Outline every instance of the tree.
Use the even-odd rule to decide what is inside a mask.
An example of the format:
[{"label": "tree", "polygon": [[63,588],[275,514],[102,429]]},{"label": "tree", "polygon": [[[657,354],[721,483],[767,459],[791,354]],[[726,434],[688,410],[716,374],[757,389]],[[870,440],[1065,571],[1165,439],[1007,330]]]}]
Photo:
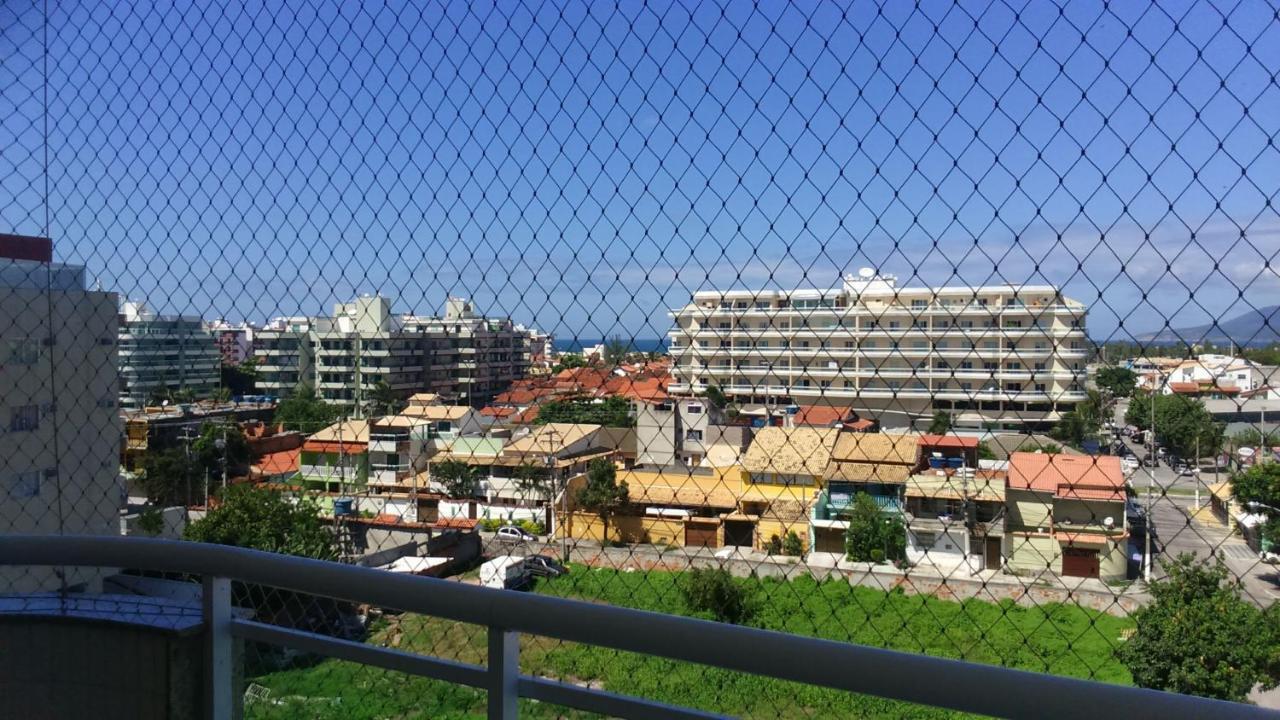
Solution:
[{"label": "tree", "polygon": [[1236,447],[1272,447],[1280,444],[1280,430],[1271,430],[1267,432],[1267,436],[1263,439],[1262,432],[1259,428],[1247,428],[1233,434],[1230,438],[1232,443]]},{"label": "tree", "polygon": [[1086,395],[1086,399],[1077,404],[1072,410],[1063,414],[1059,421],[1050,432],[1051,437],[1062,442],[1079,448],[1085,439],[1096,435],[1100,431],[1106,405],[1105,399],[1098,390],[1089,390]]},{"label": "tree", "polygon": [[237,365],[225,363],[221,364],[221,386],[231,396],[256,394],[256,386],[259,376],[257,360],[254,358],[250,358]]},{"label": "tree", "polygon": [[678,585],[679,589],[688,609],[695,613],[708,615],[717,621],[738,624],[745,622],[754,614],[754,606],[745,589],[731,574],[722,568],[694,568],[683,576]]},{"label": "tree", "polygon": [[977,446],[977,455],[979,460],[995,460],[996,458],[995,454],[990,447],[985,441],[980,441]]},{"label": "tree", "polygon": [[247,441],[238,425],[229,421],[205,422],[201,428],[200,435],[191,443],[191,454],[196,464],[196,471],[207,477],[221,479],[223,472],[223,462],[225,458],[227,478],[242,476],[248,473],[251,453]]},{"label": "tree", "polygon": [[627,505],[629,498],[629,488],[626,481],[617,481],[615,465],[608,458],[597,458],[588,465],[586,484],[578,490],[576,501],[578,505],[597,515],[601,520],[603,527],[603,537],[605,542],[609,542],[609,524],[612,517]]},{"label": "tree", "polygon": [[[226,545],[324,560],[335,560],[339,555],[332,527],[320,516],[318,507],[311,500],[301,499],[296,502],[277,491],[261,486],[243,484],[230,486],[222,490],[219,503],[212,507],[207,515],[187,526],[184,535],[188,540]],[[342,619],[351,615],[354,609],[347,602],[252,584],[233,583],[233,602],[254,608],[256,620],[328,634],[343,634],[350,624]]]},{"label": "tree", "polygon": [[366,398],[366,403],[372,415],[395,415],[405,408],[407,404],[390,386],[385,380],[379,379],[369,392]]},{"label": "tree", "polygon": [[281,492],[257,486],[243,484],[226,487],[221,494],[219,503],[210,509],[206,516],[190,524],[184,532],[186,538],[193,541],[220,544],[319,559],[331,560],[337,557],[332,530],[319,515],[317,506],[308,500],[294,502],[284,497]]},{"label": "tree", "polygon": [[724,410],[729,404],[729,399],[719,387],[714,385],[708,385],[704,391],[703,394],[709,405],[716,410]]},{"label": "tree", "polygon": [[305,384],[298,387],[293,393],[278,404],[274,418],[275,422],[284,426],[288,430],[312,433],[330,425],[339,419],[343,414],[343,407],[326,403],[317,397],[313,388]]},{"label": "tree", "polygon": [[786,535],[781,544],[781,554],[788,556],[799,557],[803,555],[804,550],[802,541],[795,531],[791,529]]},{"label": "tree", "polygon": [[549,468],[525,462],[515,467],[512,474],[521,495],[525,498],[549,499],[555,489],[551,481]]},{"label": "tree", "polygon": [[632,349],[632,343],[616,335],[604,343],[604,355],[603,359],[606,364],[612,366],[621,363]]},{"label": "tree", "polygon": [[1168,564],[1168,578],[1154,582],[1149,589],[1154,601],[1134,613],[1135,633],[1117,652],[1138,686],[1241,702],[1256,684],[1274,688],[1280,678],[1280,622],[1274,612],[1269,617],[1241,597],[1239,585],[1228,581],[1228,571],[1219,561],[1210,565],[1187,553]]},{"label": "tree", "polygon": [[572,369],[581,367],[585,367],[587,363],[584,357],[578,353],[562,353],[557,357],[557,361],[552,368],[552,373],[558,373],[566,369]]},{"label": "tree", "polygon": [[1135,393],[1126,412],[1125,422],[1144,430],[1151,429],[1152,402],[1155,407],[1155,438],[1175,455],[1193,458],[1198,450],[1202,456],[1216,453],[1221,449],[1223,438],[1223,426],[1215,421],[1199,400],[1176,394]]},{"label": "tree", "polygon": [[480,468],[458,460],[447,460],[431,464],[431,477],[444,486],[446,494],[451,498],[462,499],[474,497],[479,488]]},{"label": "tree", "polygon": [[933,415],[928,429],[928,433],[936,435],[946,435],[952,428],[952,417],[949,412],[942,410],[936,410]]},{"label": "tree", "polygon": [[611,396],[602,401],[588,398],[550,401],[539,406],[535,424],[559,423],[572,424],[592,424],[613,427],[632,427],[635,421],[631,414],[631,408],[628,400],[620,396]]},{"label": "tree", "polygon": [[188,505],[203,501],[207,488],[202,485],[206,482],[206,477],[195,458],[188,457],[186,448],[178,447],[150,451],[145,456],[139,484],[150,503],[161,506]]},{"label": "tree", "polygon": [[1108,393],[1113,397],[1130,397],[1136,385],[1137,375],[1130,369],[1117,366],[1107,366],[1099,369],[1095,376],[1095,383],[1098,388]]},{"label": "tree", "polygon": [[869,494],[860,492],[855,497],[846,534],[846,554],[850,560],[860,562],[899,561],[905,559],[906,541],[906,529],[899,517],[881,512],[879,506]]},{"label": "tree", "polygon": [[1280,508],[1280,463],[1272,462],[1258,462],[1244,471],[1236,473],[1231,477],[1232,494],[1238,502],[1247,507],[1249,503],[1259,503],[1265,513],[1274,517],[1280,516],[1280,512],[1273,510],[1267,510],[1267,507]]}]

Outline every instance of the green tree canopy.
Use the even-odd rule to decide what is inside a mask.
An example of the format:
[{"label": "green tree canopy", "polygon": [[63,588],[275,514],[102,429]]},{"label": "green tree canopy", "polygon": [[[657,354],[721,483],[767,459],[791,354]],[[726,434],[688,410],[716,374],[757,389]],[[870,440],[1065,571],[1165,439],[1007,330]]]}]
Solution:
[{"label": "green tree canopy", "polygon": [[1233,701],[1243,701],[1255,684],[1274,688],[1280,666],[1280,624],[1274,611],[1270,617],[1242,598],[1238,585],[1227,581],[1228,571],[1220,562],[1210,565],[1186,553],[1167,565],[1168,577],[1149,586],[1154,601],[1131,615],[1137,626],[1133,636],[1117,651],[1138,686]]},{"label": "green tree canopy", "polygon": [[188,457],[184,447],[153,450],[147,453],[143,461],[142,472],[137,483],[145,493],[149,502],[159,506],[188,505],[203,502],[206,491],[205,485],[206,477],[195,458]]},{"label": "green tree canopy", "polygon": [[204,517],[190,524],[185,531],[185,538],[195,541],[220,544],[326,560],[337,558],[332,530],[319,515],[316,505],[306,500],[295,502],[283,496],[280,492],[262,487],[242,484],[228,487],[221,493],[220,502]]},{"label": "green tree canopy", "polygon": [[1072,410],[1064,414],[1050,432],[1051,437],[1059,441],[1079,448],[1085,439],[1094,436],[1100,431],[1105,411],[1106,403],[1100,392],[1096,390],[1089,390],[1086,395],[1086,399],[1077,404]]},{"label": "green tree canopy", "polygon": [[446,494],[451,498],[462,499],[474,497],[479,488],[479,484],[481,468],[458,460],[446,460],[432,463],[430,469],[431,478],[440,483],[445,489]]},{"label": "green tree canopy", "polygon": [[855,495],[845,539],[846,553],[850,560],[861,562],[899,561],[905,559],[906,541],[905,527],[898,516],[882,512],[879,506],[869,494],[860,492]]},{"label": "green tree canopy", "polygon": [[543,466],[525,462],[518,465],[513,469],[512,475],[522,496],[526,498],[550,498],[554,490],[549,469]]},{"label": "green tree canopy", "polygon": [[580,353],[562,353],[557,357],[556,362],[552,368],[552,373],[557,373],[563,370],[584,367],[588,364],[585,359]]},{"label": "green tree canopy", "polygon": [[399,413],[407,406],[407,402],[395,392],[386,381],[380,379],[369,391],[364,400],[372,415],[393,415]]},{"label": "green tree canopy", "polygon": [[1155,394],[1141,392],[1135,393],[1126,412],[1125,422],[1144,430],[1150,429],[1152,417],[1152,402],[1154,402],[1155,434],[1158,441],[1175,454],[1184,457],[1194,457],[1198,449],[1201,456],[1215,454],[1221,449],[1223,438],[1223,426],[1215,421],[1199,400],[1177,394]]},{"label": "green tree canopy", "polygon": [[616,335],[604,342],[604,355],[603,359],[606,364],[610,366],[616,365],[622,362],[632,350],[632,342]]},{"label": "green tree canopy", "polygon": [[197,465],[197,471],[215,478],[222,479],[222,463],[225,456],[228,477],[240,477],[248,472],[251,456],[248,442],[240,428],[236,423],[227,420],[203,423],[200,434],[191,444],[191,454]]},{"label": "green tree canopy", "polygon": [[[1233,496],[1242,504],[1255,503],[1280,509],[1280,463],[1272,462],[1258,462],[1247,469],[1232,476],[1231,481]],[[1270,515],[1280,515],[1276,510],[1266,511]]]},{"label": "green tree canopy", "polygon": [[313,388],[305,384],[300,386],[277,406],[274,419],[277,424],[281,424],[288,430],[313,433],[336,422],[343,415],[344,409],[340,406],[326,403],[317,397]]},{"label": "green tree canopy", "polygon": [[943,410],[936,410],[933,415],[928,429],[928,433],[938,435],[945,435],[952,429],[953,423],[953,419],[951,413]]},{"label": "green tree canopy", "polygon": [[1095,376],[1095,383],[1099,389],[1104,391],[1115,397],[1127,397],[1131,396],[1136,385],[1137,375],[1130,369],[1117,366],[1107,366],[1099,369]]},{"label": "green tree canopy", "polygon": [[255,358],[249,358],[237,365],[229,364],[224,362],[221,366],[221,386],[230,395],[245,395],[256,394],[256,384],[259,378],[258,363]]},{"label": "green tree canopy", "polygon": [[589,463],[586,484],[578,490],[576,501],[578,505],[600,517],[604,530],[604,538],[608,541],[610,519],[629,503],[629,489],[626,481],[617,481],[615,464],[606,458],[597,458]]},{"label": "green tree canopy", "polygon": [[558,423],[579,424],[592,424],[613,427],[632,427],[634,422],[629,401],[621,396],[612,396],[601,400],[585,398],[552,401],[539,406],[536,424]]}]

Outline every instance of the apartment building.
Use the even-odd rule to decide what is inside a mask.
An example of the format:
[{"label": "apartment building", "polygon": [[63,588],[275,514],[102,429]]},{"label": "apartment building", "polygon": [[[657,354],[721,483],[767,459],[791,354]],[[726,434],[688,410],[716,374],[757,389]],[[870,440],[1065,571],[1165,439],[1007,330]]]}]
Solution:
[{"label": "apartment building", "polygon": [[[83,267],[53,263],[51,242],[46,238],[0,235],[0,372],[6,380],[0,399],[0,529],[8,533],[117,534],[124,492],[118,478],[121,426],[117,411],[117,295],[86,289]],[[0,586],[7,592],[97,590],[101,572],[88,568],[0,568]],[[59,497],[74,498],[71,504],[60,503]]]},{"label": "apartment building", "polygon": [[508,319],[488,318],[478,314],[473,304],[466,299],[449,297],[446,301],[445,311],[442,317],[409,316],[405,325],[425,337],[428,362],[427,389],[455,403],[480,407],[488,403],[514,381],[524,377],[530,366],[530,344],[533,331],[515,325]]},{"label": "apartment building", "polygon": [[886,420],[886,425],[916,423],[938,410],[952,411],[955,425],[962,428],[1033,428],[1050,426],[1085,396],[1086,361],[1089,353],[1085,325],[1086,307],[1050,286],[898,287],[896,277],[864,269],[834,289],[705,291],[695,293],[689,304],[671,311],[670,352],[674,356],[672,394],[697,393],[716,385],[735,401],[776,405],[824,403],[843,406]]},{"label": "apartment building", "polygon": [[119,373],[120,405],[129,408],[142,407],[161,395],[180,392],[199,398],[213,394],[220,385],[221,354],[212,334],[206,329],[200,316],[158,315],[141,302],[123,302],[120,308],[118,322]]},{"label": "apartment building", "polygon": [[207,323],[206,328],[212,335],[220,353],[222,364],[227,365],[239,365],[254,356],[255,333],[259,330],[253,323],[243,323],[235,324],[222,319]]},{"label": "apartment building", "polygon": [[393,314],[388,298],[365,295],[346,303],[336,303],[332,317],[284,317],[274,319],[255,335],[260,373],[258,388],[263,393],[285,396],[302,384],[312,385],[321,399],[362,408],[369,400],[371,391],[383,382],[403,399],[422,391],[437,393],[443,401],[467,405],[482,405],[526,372],[528,361],[525,351],[526,332],[517,331],[510,321],[479,317],[468,300],[449,298],[443,318]]}]

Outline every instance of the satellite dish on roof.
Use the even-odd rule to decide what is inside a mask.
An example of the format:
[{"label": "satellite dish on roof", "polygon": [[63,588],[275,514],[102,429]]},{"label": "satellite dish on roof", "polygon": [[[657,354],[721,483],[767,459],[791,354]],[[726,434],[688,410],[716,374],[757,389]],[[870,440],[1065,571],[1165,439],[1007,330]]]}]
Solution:
[{"label": "satellite dish on roof", "polygon": [[860,278],[867,279],[872,279],[875,275],[875,269],[868,267],[864,267],[859,269],[858,274]]}]

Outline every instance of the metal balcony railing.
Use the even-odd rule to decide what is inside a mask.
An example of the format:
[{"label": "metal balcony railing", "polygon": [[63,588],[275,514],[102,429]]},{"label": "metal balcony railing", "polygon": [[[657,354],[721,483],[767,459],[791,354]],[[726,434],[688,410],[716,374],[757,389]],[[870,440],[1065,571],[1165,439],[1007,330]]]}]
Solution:
[{"label": "metal balcony railing", "polygon": [[[536,635],[955,710],[1007,717],[1070,718],[1086,707],[1104,708],[1115,717],[1226,718],[1274,717],[1273,713],[1253,706],[913,654],[682,617],[472,585],[211,544],[122,537],[0,535],[0,565],[118,567],[198,575],[203,578],[207,718],[235,718],[243,695],[235,685],[233,641],[240,638],[486,690],[489,718],[516,718],[518,697],[624,718],[708,718],[714,714],[519,673],[520,635]],[[487,627],[489,663],[484,666],[419,655],[239,618],[232,613],[230,586],[233,580],[406,611]]]}]

